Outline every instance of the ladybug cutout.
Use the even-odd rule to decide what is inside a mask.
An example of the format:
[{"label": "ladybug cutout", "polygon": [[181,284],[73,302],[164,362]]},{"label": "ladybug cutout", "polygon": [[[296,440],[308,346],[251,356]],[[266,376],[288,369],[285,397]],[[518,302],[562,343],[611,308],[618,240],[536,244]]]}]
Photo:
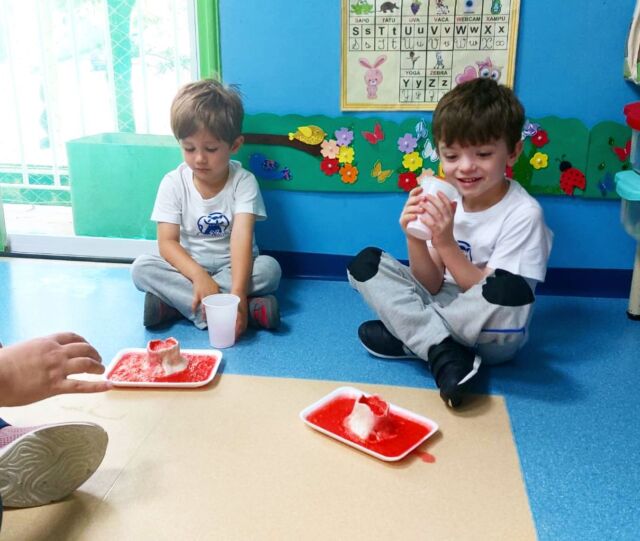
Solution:
[{"label": "ladybug cutout", "polygon": [[560,187],[565,194],[569,195],[573,195],[574,188],[578,188],[584,190],[586,186],[586,178],[584,173],[578,169],[572,166],[572,165],[569,161],[563,160],[559,166],[561,172],[560,181]]}]

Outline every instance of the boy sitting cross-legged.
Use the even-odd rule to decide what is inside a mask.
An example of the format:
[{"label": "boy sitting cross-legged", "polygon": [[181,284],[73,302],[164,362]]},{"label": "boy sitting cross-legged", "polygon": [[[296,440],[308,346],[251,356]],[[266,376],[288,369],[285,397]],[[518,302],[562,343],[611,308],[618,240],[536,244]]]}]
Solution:
[{"label": "boy sitting cross-legged", "polygon": [[[411,190],[400,217],[400,225],[407,238],[409,268],[378,248],[365,248],[348,265],[348,279],[381,319],[363,323],[358,330],[360,341],[371,354],[384,358],[418,357],[427,362],[444,401],[451,407],[459,406],[481,363],[500,363],[512,358],[526,341],[536,284],[544,279],[553,236],[545,224],[541,206],[516,181],[505,177],[506,167],[514,165],[522,150],[521,134],[524,122],[524,109],[512,91],[490,79],[479,78],[457,86],[443,97],[433,115],[433,134],[446,180],[457,188],[459,196],[452,202],[443,194],[423,196],[421,187]],[[426,242],[407,234],[407,224],[417,217],[431,230],[432,238]]]},{"label": "boy sitting cross-legged", "polygon": [[275,258],[259,254],[254,238],[254,223],[266,219],[265,207],[256,178],[230,157],[242,146],[243,106],[238,91],[214,80],[208,79],[185,85],[174,99],[171,109],[172,130],[182,149],[184,162],[165,176],[159,187],[152,215],[157,224],[159,255],[142,255],[135,260],[131,270],[134,283],[139,290],[145,291],[144,326],[153,327],[184,317],[192,321],[197,328],[204,329],[207,325],[201,302],[206,296],[220,292],[237,294],[240,298],[235,335],[240,337],[249,322],[254,327],[272,329],[278,328],[280,320],[277,299],[272,294],[278,287],[282,270]]}]

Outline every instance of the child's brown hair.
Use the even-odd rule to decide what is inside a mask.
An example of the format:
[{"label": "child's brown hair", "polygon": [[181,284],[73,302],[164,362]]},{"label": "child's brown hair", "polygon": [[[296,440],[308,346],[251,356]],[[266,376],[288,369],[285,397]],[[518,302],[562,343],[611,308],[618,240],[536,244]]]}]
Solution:
[{"label": "child's brown hair", "polygon": [[511,89],[488,78],[477,78],[456,86],[439,101],[433,116],[432,128],[436,149],[440,141],[448,147],[455,143],[465,146],[486,144],[500,139],[504,139],[510,152],[514,151],[516,144],[520,141],[525,118],[524,108]]},{"label": "child's brown hair", "polygon": [[204,128],[217,138],[232,146],[241,133],[244,114],[244,110],[240,94],[237,88],[233,85],[227,86],[214,79],[204,79],[184,86],[178,91],[171,105],[171,128],[176,139],[180,140],[190,136],[199,130]]}]

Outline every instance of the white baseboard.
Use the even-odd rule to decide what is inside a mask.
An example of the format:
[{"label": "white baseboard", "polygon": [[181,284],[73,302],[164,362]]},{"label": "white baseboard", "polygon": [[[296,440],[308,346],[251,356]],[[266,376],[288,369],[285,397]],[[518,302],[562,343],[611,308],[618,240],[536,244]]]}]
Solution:
[{"label": "white baseboard", "polygon": [[80,258],[130,261],[142,254],[158,254],[157,242],[153,240],[108,238],[102,237],[60,236],[54,236],[19,234],[9,234],[5,255],[27,255],[31,256]]}]

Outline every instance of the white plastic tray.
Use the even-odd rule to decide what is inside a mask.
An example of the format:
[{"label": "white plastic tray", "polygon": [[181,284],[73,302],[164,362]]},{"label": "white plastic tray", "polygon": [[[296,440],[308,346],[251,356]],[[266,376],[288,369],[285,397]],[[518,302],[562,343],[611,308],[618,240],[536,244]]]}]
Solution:
[{"label": "white plastic tray", "polygon": [[[181,355],[216,357],[210,371],[204,379],[193,381],[146,381],[132,380],[124,381],[111,379],[112,374],[120,361],[126,354],[130,353],[147,354],[146,348],[127,348],[118,351],[105,371],[104,378],[115,386],[122,387],[174,387],[183,388],[200,387],[206,385],[212,381],[216,374],[222,359],[222,352],[215,349],[181,349]],[[175,373],[176,376],[181,373]]]},{"label": "white plastic tray", "polygon": [[389,411],[401,417],[427,427],[429,430],[425,435],[411,442],[397,454],[390,456],[381,454],[369,448],[362,443],[348,439],[317,424],[308,419],[311,414],[336,398],[341,397],[358,399],[362,396],[369,396],[371,395],[353,387],[345,386],[336,389],[327,395],[303,410],[299,414],[302,421],[310,427],[343,443],[375,457],[383,461],[391,462],[401,460],[414,450],[431,436],[438,431],[439,427],[435,421],[405,409],[392,404],[389,405]]}]

